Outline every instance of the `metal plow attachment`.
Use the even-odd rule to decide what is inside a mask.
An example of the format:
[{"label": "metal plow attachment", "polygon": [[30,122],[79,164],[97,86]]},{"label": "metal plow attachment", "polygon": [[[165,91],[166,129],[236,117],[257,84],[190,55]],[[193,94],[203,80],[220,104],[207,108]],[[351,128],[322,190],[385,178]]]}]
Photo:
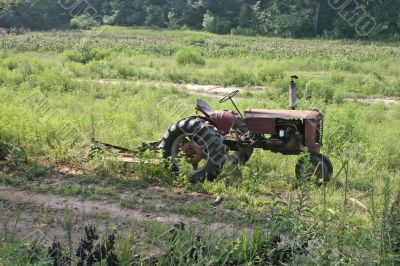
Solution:
[{"label": "metal plow attachment", "polygon": [[147,142],[140,144],[136,150],[132,150],[127,148],[118,146],[111,144],[105,143],[97,140],[93,138],[91,142],[90,153],[92,155],[99,152],[106,152],[110,154],[110,160],[115,160],[120,161],[126,163],[141,163],[146,162],[155,163],[161,161],[156,158],[144,160],[141,159],[141,154],[148,150],[155,151],[159,150],[159,145],[160,141],[154,142]]}]

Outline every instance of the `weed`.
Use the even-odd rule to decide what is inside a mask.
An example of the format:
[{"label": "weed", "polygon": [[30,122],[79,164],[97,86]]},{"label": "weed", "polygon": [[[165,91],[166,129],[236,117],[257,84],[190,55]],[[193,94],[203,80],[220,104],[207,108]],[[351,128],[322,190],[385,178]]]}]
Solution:
[{"label": "weed", "polygon": [[137,208],[137,207],[139,204],[138,199],[137,201],[136,197],[130,196],[132,197],[123,197],[121,200],[121,206],[125,208],[133,209]]},{"label": "weed", "polygon": [[71,196],[80,195],[82,191],[82,187],[78,184],[61,184],[56,190],[57,192],[66,196]]},{"label": "weed", "polygon": [[65,209],[63,223],[63,229],[64,229],[68,245],[68,255],[71,259],[73,255],[73,246],[72,235],[74,227],[74,220],[73,211],[68,207],[66,208]]},{"label": "weed", "polygon": [[51,259],[46,253],[40,246],[35,246],[35,244],[24,243],[20,242],[4,242],[0,244],[0,264],[5,265],[51,265]]},{"label": "weed", "polygon": [[190,64],[203,65],[205,64],[205,60],[203,58],[200,53],[194,50],[191,50],[187,48],[183,48],[185,49],[180,49],[175,55],[176,62],[180,65],[188,65]]},{"label": "weed", "polygon": [[66,50],[64,53],[65,58],[70,61],[85,64],[89,63],[91,61],[97,61],[102,60],[111,55],[111,51],[109,50],[98,48],[90,48],[90,46],[86,44],[84,44],[79,46],[74,50]]}]

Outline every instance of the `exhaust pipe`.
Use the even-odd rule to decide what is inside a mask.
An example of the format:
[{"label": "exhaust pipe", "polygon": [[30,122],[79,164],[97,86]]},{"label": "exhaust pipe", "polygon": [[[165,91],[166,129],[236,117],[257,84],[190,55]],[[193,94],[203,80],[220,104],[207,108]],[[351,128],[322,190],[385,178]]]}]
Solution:
[{"label": "exhaust pipe", "polygon": [[297,106],[297,93],[296,80],[299,78],[295,75],[294,74],[291,78],[289,88],[289,95],[290,107],[292,110],[296,110]]}]

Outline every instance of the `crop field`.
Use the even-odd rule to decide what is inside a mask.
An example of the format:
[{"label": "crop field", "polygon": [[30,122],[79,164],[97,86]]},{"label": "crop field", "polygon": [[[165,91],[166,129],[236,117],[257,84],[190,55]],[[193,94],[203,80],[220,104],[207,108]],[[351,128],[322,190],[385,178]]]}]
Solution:
[{"label": "crop field", "polygon": [[[222,36],[201,32],[139,29],[106,26],[90,31],[29,32],[25,34],[0,36],[0,158],[6,146],[10,153],[0,164],[0,265],[53,265],[55,260],[76,264],[81,258],[76,251],[86,226],[96,227],[99,237],[95,242],[114,242],[104,260],[95,265],[110,265],[110,259],[117,256],[120,265],[324,265],[331,264],[372,265],[394,265],[400,263],[400,210],[398,206],[400,186],[400,46],[394,43],[327,40],[318,39],[304,40],[258,37]],[[324,115],[324,145],[321,152],[331,157],[335,170],[329,184],[320,187],[306,180],[297,182],[294,171],[298,156],[285,156],[257,149],[249,162],[233,172],[224,171],[215,181],[193,184],[183,175],[177,176],[166,169],[157,152],[146,152],[134,163],[123,163],[109,156],[88,156],[92,138],[132,149],[142,142],[160,140],[168,128],[180,119],[195,114],[195,99],[204,99],[215,109],[234,109],[230,102],[219,104],[218,100],[235,87],[241,89],[236,98],[239,109],[254,108],[288,108],[288,90],[289,76],[297,74],[300,109],[320,109]]]}]

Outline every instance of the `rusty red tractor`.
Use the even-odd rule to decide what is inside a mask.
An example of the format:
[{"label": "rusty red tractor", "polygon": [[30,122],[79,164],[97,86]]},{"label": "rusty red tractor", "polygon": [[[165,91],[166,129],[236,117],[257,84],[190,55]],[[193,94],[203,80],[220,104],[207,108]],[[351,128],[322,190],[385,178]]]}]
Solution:
[{"label": "rusty red tractor", "polygon": [[266,150],[287,155],[301,155],[306,149],[309,156],[301,156],[296,166],[295,171],[297,178],[312,177],[317,184],[328,182],[333,172],[333,167],[330,159],[320,153],[320,149],[323,144],[323,115],[317,110],[296,110],[297,105],[296,94],[296,82],[297,76],[292,76],[289,88],[291,110],[246,109],[243,115],[235,104],[233,98],[239,91],[233,91],[221,99],[220,103],[231,101],[237,111],[223,110],[213,110],[205,101],[198,99],[195,110],[202,114],[180,120],[169,128],[161,141],[157,143],[157,148],[162,149],[164,158],[170,158],[170,164],[175,172],[189,171],[189,179],[193,182],[200,182],[206,179],[213,180],[221,173],[227,161],[232,166],[244,164],[249,160],[255,148]]}]

